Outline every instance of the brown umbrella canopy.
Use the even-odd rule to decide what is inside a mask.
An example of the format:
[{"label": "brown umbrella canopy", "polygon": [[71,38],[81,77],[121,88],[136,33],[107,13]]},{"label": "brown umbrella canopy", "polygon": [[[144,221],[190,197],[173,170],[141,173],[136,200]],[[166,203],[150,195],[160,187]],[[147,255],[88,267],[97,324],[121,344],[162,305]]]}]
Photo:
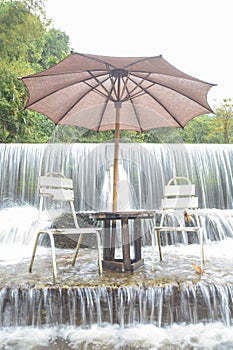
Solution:
[{"label": "brown umbrella canopy", "polygon": [[198,115],[212,112],[207,100],[207,93],[213,85],[190,76],[177,69],[166,61],[162,56],[148,57],[110,57],[87,54],[73,53],[56,65],[44,71],[22,78],[28,89],[30,95],[25,108],[37,111],[47,116],[56,124],[76,125],[98,131],[115,129],[115,102],[121,102],[120,123],[120,129],[126,129],[140,131],[161,127],[172,126],[184,127],[189,120]]},{"label": "brown umbrella canopy", "polygon": [[114,170],[113,191],[113,211],[117,211],[118,163],[119,142],[120,130],[124,129],[142,131],[154,128],[173,126],[174,127],[184,127],[189,120],[198,115],[212,112],[207,100],[207,93],[213,85],[195,78],[180,71],[166,61],[162,56],[148,57],[109,57],[89,54],[73,53],[58,64],[44,71],[31,75],[22,78],[29,91],[29,97],[26,108],[39,112],[47,116],[56,124],[75,125],[97,131],[115,130]]}]

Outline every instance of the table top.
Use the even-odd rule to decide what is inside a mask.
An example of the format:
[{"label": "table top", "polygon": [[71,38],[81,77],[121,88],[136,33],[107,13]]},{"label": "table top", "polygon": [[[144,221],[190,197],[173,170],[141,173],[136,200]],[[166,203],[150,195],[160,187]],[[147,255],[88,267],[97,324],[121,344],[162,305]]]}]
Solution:
[{"label": "table top", "polygon": [[125,218],[131,219],[144,218],[153,218],[155,215],[156,211],[154,210],[131,210],[127,211],[118,211],[114,212],[110,211],[102,211],[94,212],[90,213],[90,216],[95,219],[98,220],[115,220]]}]

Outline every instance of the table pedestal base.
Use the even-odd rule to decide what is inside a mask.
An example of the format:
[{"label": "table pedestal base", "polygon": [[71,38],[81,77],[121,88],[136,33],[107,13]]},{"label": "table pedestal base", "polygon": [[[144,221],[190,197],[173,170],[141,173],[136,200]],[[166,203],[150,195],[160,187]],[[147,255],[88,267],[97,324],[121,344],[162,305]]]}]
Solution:
[{"label": "table pedestal base", "polygon": [[144,259],[136,260],[138,261],[132,260],[131,259],[131,263],[126,268],[123,262],[123,259],[115,259],[113,260],[103,260],[102,263],[103,268],[105,268],[113,271],[120,272],[134,271],[144,264]]}]

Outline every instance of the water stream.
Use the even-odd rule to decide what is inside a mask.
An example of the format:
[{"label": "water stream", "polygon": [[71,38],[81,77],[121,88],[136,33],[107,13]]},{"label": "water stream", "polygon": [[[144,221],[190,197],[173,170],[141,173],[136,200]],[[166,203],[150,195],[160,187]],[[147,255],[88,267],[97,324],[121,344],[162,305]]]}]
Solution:
[{"label": "water stream", "polygon": [[97,253],[91,246],[81,249],[78,263],[73,268],[70,264],[72,248],[57,248],[58,282],[53,286],[49,246],[40,246],[33,273],[28,274],[28,267],[34,240],[38,210],[38,176],[49,171],[61,172],[74,179],[76,195],[76,210],[107,210],[111,204],[109,193],[111,178],[112,144],[61,144],[31,145],[27,144],[9,145],[0,144],[1,183],[0,187],[0,349],[53,349],[162,349],[233,349],[233,280],[232,263],[233,241],[233,196],[232,179],[233,145],[198,145],[122,144],[120,148],[121,162],[122,208],[149,209],[159,208],[164,186],[172,176],[187,176],[195,184],[200,207],[198,211],[204,232],[206,257],[205,272],[200,276],[191,265],[199,261],[199,241],[197,236],[171,235],[163,238],[163,263],[157,262],[155,272],[151,273],[151,258],[150,231],[153,223],[146,220],[142,225],[144,266],[134,273],[123,274],[105,271],[102,276],[98,276]]}]

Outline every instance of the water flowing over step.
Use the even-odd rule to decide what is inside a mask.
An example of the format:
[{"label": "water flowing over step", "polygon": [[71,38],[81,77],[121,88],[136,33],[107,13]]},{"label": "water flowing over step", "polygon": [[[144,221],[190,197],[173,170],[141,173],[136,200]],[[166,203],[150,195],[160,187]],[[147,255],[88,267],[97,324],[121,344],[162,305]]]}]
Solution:
[{"label": "water flowing over step", "polygon": [[195,324],[199,322],[208,323],[214,320],[223,322],[227,326],[232,325],[233,317],[233,285],[207,285],[200,283],[194,284],[190,282],[179,285],[175,284],[162,285],[158,287],[134,286],[121,287],[67,288],[45,288],[41,289],[27,288],[2,288],[0,292],[0,327],[17,326],[39,326],[76,325],[86,327],[96,324],[100,326],[106,323],[113,324],[118,324],[123,327],[128,327],[137,324],[153,324],[159,327],[175,324],[188,323]]}]

